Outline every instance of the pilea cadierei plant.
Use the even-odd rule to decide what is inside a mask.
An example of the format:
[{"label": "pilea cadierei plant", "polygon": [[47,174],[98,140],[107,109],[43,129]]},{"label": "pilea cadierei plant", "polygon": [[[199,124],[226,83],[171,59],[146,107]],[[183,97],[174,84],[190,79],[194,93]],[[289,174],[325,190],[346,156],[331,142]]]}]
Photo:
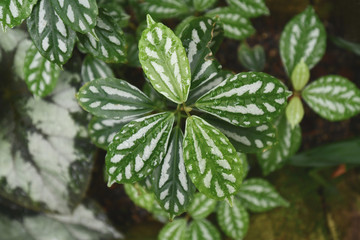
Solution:
[{"label": "pilea cadierei plant", "polygon": [[[149,175],[153,185],[153,190],[162,208],[168,212],[171,218],[185,211],[189,205],[196,188],[206,196],[218,200],[226,200],[232,205],[233,197],[240,189],[243,178],[244,168],[237,152],[252,152],[270,145],[274,142],[273,128],[268,123],[279,116],[286,105],[286,101],[289,93],[281,82],[268,74],[251,72],[236,74],[219,80],[213,77],[219,74],[216,61],[211,60],[212,48],[218,44],[215,32],[221,31],[215,20],[205,17],[192,20],[179,38],[167,27],[154,21],[148,14],[147,21],[148,27],[143,31],[139,44],[139,59],[146,76],[153,88],[151,93],[166,102],[160,104],[126,81],[114,78],[102,78],[93,80],[82,87],[77,95],[79,103],[83,108],[96,116],[98,122],[91,125],[95,133],[106,125],[117,125],[116,132],[108,130],[96,138],[103,143],[108,140],[106,160],[106,171],[108,175],[108,185],[115,183],[133,183],[145,180]],[[244,145],[243,139],[248,140]],[[235,142],[236,149],[231,141]]]}]

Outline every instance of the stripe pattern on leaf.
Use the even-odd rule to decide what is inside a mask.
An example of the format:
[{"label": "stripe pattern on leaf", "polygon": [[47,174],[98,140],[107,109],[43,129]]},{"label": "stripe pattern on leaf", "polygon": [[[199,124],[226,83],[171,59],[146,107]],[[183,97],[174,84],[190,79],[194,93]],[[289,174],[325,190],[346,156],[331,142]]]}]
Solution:
[{"label": "stripe pattern on leaf", "polygon": [[196,107],[236,126],[249,127],[257,126],[271,121],[279,115],[285,106],[288,93],[285,86],[277,79],[265,73],[250,72],[246,73],[241,73],[227,79],[221,83],[216,87],[205,94],[196,102]]},{"label": "stripe pattern on leaf", "polygon": [[0,5],[0,26],[5,32],[7,28],[12,28],[18,25],[19,25],[30,15],[33,8],[37,2],[37,0],[1,0]]},{"label": "stripe pattern on leaf", "polygon": [[280,52],[281,58],[288,76],[291,76],[293,69],[300,61],[303,58],[310,70],[321,59],[325,52],[326,44],[326,33],[323,25],[316,14],[313,8],[309,6],[306,10],[293,18],[285,27],[280,40]]},{"label": "stripe pattern on leaf", "polygon": [[46,58],[52,62],[54,62],[59,65],[62,65],[68,61],[72,54],[76,39],[76,35],[74,31],[67,26],[54,10],[49,0],[40,0],[38,4],[34,8],[32,13],[27,21],[27,26],[31,37],[35,45],[41,54]]},{"label": "stripe pattern on leaf", "polygon": [[190,206],[189,205],[188,212],[192,218],[197,219],[201,219],[205,218],[214,211],[216,207],[217,201],[199,192],[195,194]]},{"label": "stripe pattern on leaf", "polygon": [[122,119],[129,119],[135,116],[140,116],[153,111],[149,98],[137,88],[123,80],[112,78],[106,78],[102,79],[97,79],[87,83],[80,89],[77,95],[77,98],[81,107],[96,116],[105,118]]},{"label": "stripe pattern on leaf", "polygon": [[233,7],[237,9],[241,15],[247,18],[256,17],[262,15],[269,15],[269,11],[265,4],[265,0],[227,0],[228,4],[232,7]]},{"label": "stripe pattern on leaf", "polygon": [[118,134],[114,138],[113,142],[109,145],[106,157],[106,169],[109,176],[108,185],[111,186],[114,182],[121,183],[132,183],[143,179],[152,172],[153,169],[158,166],[165,156],[170,136],[174,121],[174,114],[166,112],[148,116],[135,120],[124,126]]},{"label": "stripe pattern on leaf", "polygon": [[232,207],[227,203],[223,201],[219,203],[217,211],[217,219],[219,224],[221,228],[225,233],[228,236],[235,239],[243,239],[248,231],[249,223],[249,215],[245,208],[241,204],[241,203],[238,199],[234,199]]},{"label": "stripe pattern on leaf", "polygon": [[221,238],[219,231],[216,228],[212,223],[205,219],[196,219],[198,220],[193,220],[189,225],[186,231],[186,239],[189,240],[220,240]]},{"label": "stripe pattern on leaf", "polygon": [[254,212],[262,212],[267,211],[276,207],[283,206],[289,206],[289,203],[279,195],[271,184],[264,180],[255,178],[254,179],[250,179],[244,182],[239,191],[237,195],[241,200],[245,207],[249,209]]},{"label": "stripe pattern on leaf", "polygon": [[176,103],[182,103],[186,101],[189,93],[191,77],[189,62],[186,56],[185,50],[179,38],[167,27],[160,23],[155,23],[148,14],[148,28],[143,31],[139,44],[139,59],[146,75],[155,89],[170,100]]},{"label": "stripe pattern on leaf", "polygon": [[213,18],[218,17],[223,25],[225,36],[233,39],[240,40],[247,38],[255,32],[255,30],[251,24],[250,20],[244,17],[237,9],[229,7],[224,7],[220,8],[217,8],[206,13],[206,16]]},{"label": "stripe pattern on leaf", "polygon": [[336,75],[330,75],[322,77],[308,85],[303,91],[302,95],[308,105],[317,113],[324,118],[331,121],[338,121],[347,119],[360,113],[360,91],[354,83],[343,77]]},{"label": "stripe pattern on leaf", "polygon": [[51,93],[55,86],[59,77],[60,72],[60,68],[43,57],[38,51],[34,45],[27,50],[24,66],[24,71],[25,81],[28,86],[29,90],[36,96],[43,97]]},{"label": "stripe pattern on leaf", "polygon": [[141,6],[142,9],[147,13],[158,19],[168,18],[172,18],[177,17],[183,14],[188,14],[189,10],[189,8],[185,2],[186,1],[180,0],[146,0]]},{"label": "stripe pattern on leaf", "polygon": [[295,154],[300,146],[301,142],[301,130],[299,125],[297,125],[293,128],[287,120],[285,114],[275,122],[275,127],[277,130],[277,134],[278,142],[274,144],[271,148],[257,153],[257,158],[262,170],[265,175],[282,167],[285,163],[288,158]]},{"label": "stripe pattern on leaf", "polygon": [[107,78],[105,77],[113,78],[114,74],[111,68],[104,62],[100,60],[89,55],[87,55],[84,60],[82,65],[81,72],[81,76],[83,81],[85,82],[89,82],[95,79],[100,78]]},{"label": "stripe pattern on leaf", "polygon": [[46,0],[51,1],[52,5],[62,20],[74,30],[78,32],[85,33],[90,32],[94,27],[96,23],[96,19],[98,14],[98,9],[97,5],[96,0]]},{"label": "stripe pattern on leaf", "polygon": [[177,219],[173,221],[166,224],[160,232],[158,238],[160,240],[186,240],[186,233],[187,223],[185,219]]},{"label": "stripe pattern on leaf", "polygon": [[154,192],[160,204],[166,211],[170,213],[170,219],[178,215],[185,211],[190,202],[195,191],[195,188],[192,183],[187,174],[184,163],[182,141],[183,143],[183,136],[181,128],[177,127],[173,129],[166,155],[158,168],[153,173],[154,182],[153,184]]},{"label": "stripe pattern on leaf", "polygon": [[201,192],[209,197],[220,200],[227,199],[234,195],[240,186],[242,179],[242,175],[243,171],[240,159],[231,143],[220,131],[199,117],[195,116],[192,116],[188,118],[187,117],[184,141],[184,158],[186,167],[189,175],[192,181],[199,190]]},{"label": "stripe pattern on leaf", "polygon": [[217,0],[193,0],[193,4],[195,9],[198,11],[203,11],[209,8],[215,4]]},{"label": "stripe pattern on leaf", "polygon": [[[100,10],[96,25],[93,32],[85,34],[77,34],[80,41],[79,46],[80,49],[85,52],[91,54],[95,57],[106,62],[119,63],[123,63],[127,61],[126,42],[124,34],[122,30],[112,17],[108,15],[108,13],[103,10]],[[97,36],[98,40],[92,35],[94,34]]]}]

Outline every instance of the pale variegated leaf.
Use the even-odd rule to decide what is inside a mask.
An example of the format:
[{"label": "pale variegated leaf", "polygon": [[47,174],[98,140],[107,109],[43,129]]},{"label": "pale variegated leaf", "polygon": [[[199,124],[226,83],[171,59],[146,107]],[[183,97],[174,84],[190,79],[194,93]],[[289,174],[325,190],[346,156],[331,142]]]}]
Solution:
[{"label": "pale variegated leaf", "polygon": [[114,138],[108,148],[108,152],[106,156],[106,169],[109,176],[108,185],[111,186],[114,182],[121,183],[132,183],[143,179],[152,172],[153,169],[159,165],[165,156],[169,141],[174,121],[174,114],[167,112],[152,115],[135,120],[124,126],[118,134]]},{"label": "pale variegated leaf", "polygon": [[211,7],[215,4],[217,0],[193,0],[193,2],[194,8],[198,11],[203,11]]},{"label": "pale variegated leaf", "polygon": [[280,115],[286,104],[288,93],[285,86],[281,81],[267,74],[259,72],[249,72],[245,73],[241,73],[228,78],[198,99],[195,105],[197,108],[213,115],[236,126],[249,127],[257,126],[271,121]]},{"label": "pale variegated leaf", "polygon": [[173,221],[166,224],[161,230],[158,237],[158,240],[187,240],[186,235],[187,223],[185,219],[177,219]]},{"label": "pale variegated leaf", "polygon": [[238,58],[241,64],[247,69],[251,71],[255,71],[259,72],[263,70],[265,65],[266,58],[264,50],[262,46],[258,45],[257,45],[252,48],[250,48],[246,43],[242,43],[244,44],[241,44],[238,50]]},{"label": "pale variegated leaf", "polygon": [[205,219],[196,219],[191,222],[188,227],[186,231],[186,239],[189,240],[220,240],[221,236],[219,232],[216,228],[212,223]]},{"label": "pale variegated leaf", "polygon": [[257,158],[262,170],[265,175],[282,167],[286,162],[288,158],[295,154],[300,146],[301,142],[301,130],[299,125],[292,128],[290,124],[287,120],[285,114],[274,123],[277,133],[278,142],[276,143],[270,148],[257,153]]},{"label": "pale variegated leaf", "polygon": [[189,62],[186,56],[185,50],[179,38],[167,27],[160,23],[155,23],[148,14],[148,28],[143,31],[139,44],[139,56],[140,62],[146,75],[155,89],[170,100],[176,103],[182,103],[186,101],[189,93],[191,77]]},{"label": "pale variegated leaf", "polygon": [[276,207],[282,206],[286,207],[289,206],[289,203],[279,195],[271,184],[265,180],[257,178],[253,178],[245,181],[241,186],[239,191],[237,195],[240,199],[243,205],[248,209],[254,212],[262,212],[267,211]]},{"label": "pale variegated leaf", "polygon": [[1,48],[6,52],[13,51],[18,45],[18,44],[26,38],[27,38],[27,36],[26,32],[20,29],[8,29],[5,33],[0,27],[0,50]]},{"label": "pale variegated leaf", "polygon": [[185,130],[184,145],[184,158],[187,171],[192,181],[198,190],[209,197],[219,200],[228,199],[238,190],[242,181],[242,175],[243,171],[240,159],[230,142],[223,133],[199,117],[195,116],[192,116],[187,118]]},{"label": "pale variegated leaf", "polygon": [[46,0],[51,2],[53,7],[62,20],[74,30],[78,32],[85,33],[92,31],[96,23],[96,19],[98,14],[98,9],[97,5],[96,0]]},{"label": "pale variegated leaf", "polygon": [[197,219],[201,219],[205,218],[214,211],[216,207],[217,201],[199,192],[195,194],[193,199],[188,209],[188,213],[190,214],[192,218]]},{"label": "pale variegated leaf", "polygon": [[280,39],[280,52],[281,58],[288,76],[291,76],[294,68],[300,61],[303,58],[309,69],[315,66],[325,53],[326,43],[326,33],[323,25],[316,14],[313,8],[309,5],[304,11],[293,18],[285,27]]},{"label": "pale variegated leaf", "polygon": [[118,120],[114,119],[107,119],[98,117],[94,116],[96,117],[93,117],[89,124],[89,131],[90,137],[93,143],[97,146],[106,150],[108,146],[112,141],[115,135],[119,132],[121,128],[133,119]]},{"label": "pale variegated leaf", "polygon": [[256,17],[262,15],[269,15],[269,11],[265,4],[265,0],[227,0],[228,4],[232,7],[236,8],[243,17],[249,18]]},{"label": "pale variegated leaf", "polygon": [[220,20],[223,25],[225,36],[233,39],[240,40],[247,38],[255,32],[255,30],[252,25],[249,19],[244,17],[238,10],[239,9],[228,7],[220,7],[222,8],[217,8],[206,13],[206,16],[214,18],[218,16]]},{"label": "pale variegated leaf", "polygon": [[143,11],[151,15],[155,18],[158,19],[171,18],[178,17],[184,14],[188,14],[190,10],[189,6],[187,4],[184,0],[148,0],[143,2],[141,6],[142,7]]},{"label": "pale variegated leaf", "polygon": [[[126,42],[124,34],[120,27],[111,16],[109,16],[107,12],[101,9],[100,8],[99,14],[96,25],[94,28],[92,33],[78,34],[79,42],[79,48],[83,51],[92,55],[97,58],[106,62],[119,63],[123,63],[127,61]],[[94,33],[95,34],[98,39],[94,38]]]},{"label": "pale variegated leaf", "polygon": [[343,77],[336,75],[329,75],[320,78],[316,80],[310,84],[303,90],[302,95],[307,104],[317,113],[322,117],[328,120],[333,121],[338,121],[347,119],[360,113],[360,91],[354,83]]},{"label": "pale variegated leaf", "polygon": [[29,33],[34,43],[38,50],[46,59],[59,65],[62,65],[68,61],[72,54],[76,39],[76,33],[65,24],[55,11],[49,0],[39,0],[39,2],[34,8],[30,16],[27,21],[27,25]]},{"label": "pale variegated leaf", "polygon": [[104,8],[108,13],[116,22],[120,27],[127,27],[129,24],[130,19],[130,15],[126,13],[125,9],[116,1],[103,1],[103,2],[99,4],[99,5],[100,8]]},{"label": "pale variegated leaf", "polygon": [[185,168],[183,156],[183,149],[182,145],[183,139],[183,133],[179,127],[175,127],[172,132],[168,148],[165,156],[161,164],[153,173],[153,184],[154,192],[160,204],[170,215],[171,220],[175,216],[179,215],[186,210],[191,200],[196,189],[189,178]]},{"label": "pale variegated leaf", "polygon": [[23,80],[25,79],[24,68],[24,64],[25,64],[24,60],[26,56],[26,54],[29,48],[33,45],[32,41],[28,39],[24,39],[18,46],[14,57],[14,73]]},{"label": "pale variegated leaf", "polygon": [[253,153],[257,152],[262,149],[268,148],[272,145],[277,142],[276,135],[276,130],[272,124],[264,124],[254,127],[248,128],[236,127],[233,125],[219,119],[209,116],[203,118],[209,123],[218,129],[224,134],[226,135],[237,151],[245,153]]},{"label": "pale variegated leaf", "polygon": [[0,5],[0,26],[5,32],[8,28],[12,28],[18,25],[19,25],[30,15],[33,8],[37,2],[37,0],[1,0]]},{"label": "pale variegated leaf", "polygon": [[89,55],[87,56],[86,56],[82,64],[81,73],[82,80],[85,82],[89,82],[95,79],[100,78],[104,78],[108,77],[110,78],[114,77],[114,74],[111,68],[104,62],[100,60]]},{"label": "pale variegated leaf", "polygon": [[60,72],[60,68],[56,64],[52,63],[46,59],[40,54],[34,45],[28,49],[25,57],[24,70],[25,81],[28,86],[29,90],[36,96],[44,97],[53,91],[58,80]]},{"label": "pale variegated leaf", "polygon": [[149,98],[134,86],[123,80],[112,78],[105,78],[103,79],[97,79],[87,83],[78,92],[77,96],[80,106],[84,108],[87,111],[97,116],[105,118],[122,119],[129,119],[135,116],[141,116],[154,110]]},{"label": "pale variegated leaf", "polygon": [[303,118],[304,114],[304,110],[301,99],[300,97],[295,95],[290,99],[289,103],[286,108],[286,115],[287,119],[291,126],[293,128],[300,123]]},{"label": "pale variegated leaf", "polygon": [[133,202],[138,206],[145,209],[150,212],[153,210],[153,209],[155,198],[154,194],[152,192],[148,192],[144,187],[137,183],[133,184],[124,184],[124,188],[126,193]]},{"label": "pale variegated leaf", "polygon": [[231,206],[226,202],[223,201],[219,203],[217,210],[217,220],[220,227],[225,233],[228,236],[235,239],[243,239],[248,231],[249,223],[249,214],[238,199],[233,199],[233,205]]}]

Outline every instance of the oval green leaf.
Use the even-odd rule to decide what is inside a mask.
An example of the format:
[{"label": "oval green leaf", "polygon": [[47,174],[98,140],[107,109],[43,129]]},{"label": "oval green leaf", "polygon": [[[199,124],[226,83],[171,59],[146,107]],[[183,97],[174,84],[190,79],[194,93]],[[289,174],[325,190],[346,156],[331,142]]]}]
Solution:
[{"label": "oval green leaf", "polygon": [[173,221],[166,224],[162,229],[159,234],[158,239],[161,240],[187,240],[186,235],[186,233],[187,223],[185,219],[177,219]]},{"label": "oval green leaf", "polygon": [[287,119],[291,126],[293,128],[300,123],[303,118],[304,114],[304,109],[301,100],[299,96],[293,96],[290,100],[290,101],[286,108],[286,115]]},{"label": "oval green leaf", "polygon": [[269,11],[266,5],[264,0],[227,0],[228,4],[232,7],[236,9],[242,16],[248,18],[257,17],[261,15],[269,15]]},{"label": "oval green leaf", "polygon": [[216,228],[212,223],[205,219],[196,219],[191,222],[188,227],[186,231],[186,239],[189,240],[220,240],[221,236],[219,232]]},{"label": "oval green leaf", "polygon": [[203,219],[205,218],[214,211],[216,207],[217,201],[199,192],[195,194],[190,206],[189,205],[188,212],[192,218],[197,219]]}]

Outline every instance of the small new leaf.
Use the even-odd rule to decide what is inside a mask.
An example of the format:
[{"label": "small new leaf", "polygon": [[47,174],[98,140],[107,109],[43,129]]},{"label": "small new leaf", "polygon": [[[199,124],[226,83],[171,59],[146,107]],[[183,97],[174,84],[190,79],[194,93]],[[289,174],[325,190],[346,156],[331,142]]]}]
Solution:
[{"label": "small new leaf", "polygon": [[105,77],[113,78],[114,74],[111,68],[104,62],[100,60],[89,55],[87,55],[84,60],[82,65],[81,72],[81,76],[83,81],[85,82],[89,82],[95,79],[100,78],[107,78]]},{"label": "small new leaf", "polygon": [[228,4],[232,7],[236,8],[239,13],[243,16],[247,18],[258,17],[256,16],[265,15],[269,15],[269,11],[265,4],[265,0],[227,0]]},{"label": "small new leaf", "polygon": [[257,45],[252,48],[250,48],[246,43],[242,43],[244,44],[241,44],[238,50],[238,58],[241,64],[247,69],[251,71],[255,71],[259,72],[263,70],[265,65],[266,58],[264,50],[262,46],[258,45]]},{"label": "small new leaf", "polygon": [[184,219],[177,219],[173,221],[166,224],[162,229],[159,234],[158,239],[161,240],[187,240],[186,235],[187,221]]},{"label": "small new leaf", "polygon": [[174,121],[174,117],[173,113],[165,112],[134,120],[123,127],[119,133],[114,138],[114,139],[108,148],[108,152],[106,156],[106,170],[109,176],[108,185],[111,186],[114,182],[121,183],[132,183],[143,179],[152,172],[153,169],[158,166],[165,156],[170,136]]},{"label": "small new leaf", "polygon": [[291,126],[293,128],[300,123],[303,118],[304,114],[304,109],[301,100],[299,96],[293,96],[290,101],[286,108],[286,115],[287,119]]},{"label": "small new leaf", "polygon": [[215,210],[217,201],[199,192],[195,194],[193,199],[188,209],[188,213],[190,214],[192,218],[197,219],[201,219],[205,218]]},{"label": "small new leaf", "polygon": [[221,238],[219,231],[216,228],[212,223],[205,219],[196,219],[191,222],[188,227],[186,231],[186,239],[189,240],[220,240]]},{"label": "small new leaf", "polygon": [[220,200],[232,198],[230,197],[235,194],[241,183],[243,171],[241,161],[234,148],[224,134],[214,127],[199,117],[193,116],[187,118],[185,131],[184,144],[184,158],[186,167],[191,180],[200,191],[209,197]]},{"label": "small new leaf", "polygon": [[277,79],[265,73],[249,72],[247,73],[241,73],[228,78],[216,87],[205,94],[197,101],[195,106],[199,109],[215,116],[236,126],[249,127],[257,126],[271,121],[280,115],[286,104],[288,93],[285,86]]},{"label": "small new leaf", "polygon": [[248,180],[243,183],[237,195],[240,199],[244,206],[248,209],[254,212],[262,212],[267,211],[276,207],[282,206],[286,207],[289,206],[289,203],[279,195],[271,184],[266,181],[262,179],[253,178]]},{"label": "small new leaf", "polygon": [[28,86],[29,90],[36,96],[43,97],[51,93],[55,86],[59,77],[60,72],[60,68],[56,64],[52,63],[43,57],[33,44],[27,51],[25,58],[24,69],[25,82]]},{"label": "small new leaf", "polygon": [[0,27],[6,32],[7,28],[12,28],[16,26],[21,24],[31,13],[33,8],[37,2],[37,0],[1,0],[0,5]]},{"label": "small new leaf", "polygon": [[103,79],[97,79],[87,83],[80,89],[77,95],[77,98],[81,107],[96,116],[105,118],[122,119],[128,119],[136,116],[140,116],[153,111],[154,108],[151,103],[149,98],[137,88],[126,82],[126,81],[114,78],[105,78]]},{"label": "small new leaf", "polygon": [[155,89],[170,100],[176,103],[182,103],[186,101],[189,93],[191,79],[191,75],[189,63],[185,50],[180,40],[172,31],[172,30],[160,23],[156,23],[148,14],[148,28],[143,31],[139,44],[139,60],[147,77]]},{"label": "small new leaf", "polygon": [[360,91],[354,83],[343,77],[336,75],[329,75],[320,78],[316,80],[307,86],[304,90],[302,94],[304,99],[309,106],[317,113],[324,118],[331,121],[338,121],[347,119],[360,113]]},{"label": "small new leaf", "polygon": [[295,67],[291,75],[291,81],[295,91],[301,91],[305,86],[308,82],[310,78],[310,73],[309,69],[303,59],[295,66]]}]

